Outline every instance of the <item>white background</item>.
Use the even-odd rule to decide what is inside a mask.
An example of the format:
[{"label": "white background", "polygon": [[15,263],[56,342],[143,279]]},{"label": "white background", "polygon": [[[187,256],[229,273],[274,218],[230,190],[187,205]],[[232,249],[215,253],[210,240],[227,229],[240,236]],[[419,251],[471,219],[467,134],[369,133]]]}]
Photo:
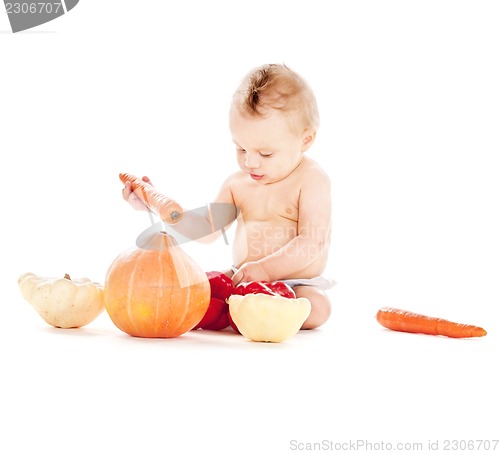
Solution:
[{"label": "white background", "polygon": [[[3,252],[1,338],[1,452],[159,452],[284,453],[308,447],[297,443],[357,441],[424,443],[439,440],[441,452],[446,439],[499,439],[498,431],[500,223],[499,217],[500,85],[500,5],[493,1],[347,1],[135,2],[127,0],[83,0],[64,17],[23,33],[11,34],[6,14],[0,12],[0,148],[2,156]],[[332,177],[334,239],[327,274],[339,283],[332,291],[332,319],[315,332],[302,332],[283,344],[253,343],[230,333],[195,332],[170,340],[133,339],[116,329],[105,313],[84,329],[66,331],[50,328],[22,298],[17,286],[17,276],[28,271],[47,276],[85,276],[103,283],[108,266],[150,222],[146,214],[132,211],[121,199],[119,171],[150,176],[157,187],[187,207],[201,206],[215,196],[222,179],[237,168],[226,119],[232,92],[249,69],[266,62],[283,62],[303,75],[317,92],[322,124],[310,156],[320,162]],[[387,305],[483,326],[489,333],[484,339],[462,340],[388,332],[373,320],[378,307]],[[187,248],[206,270],[228,266],[230,248],[219,242],[205,249]]]}]

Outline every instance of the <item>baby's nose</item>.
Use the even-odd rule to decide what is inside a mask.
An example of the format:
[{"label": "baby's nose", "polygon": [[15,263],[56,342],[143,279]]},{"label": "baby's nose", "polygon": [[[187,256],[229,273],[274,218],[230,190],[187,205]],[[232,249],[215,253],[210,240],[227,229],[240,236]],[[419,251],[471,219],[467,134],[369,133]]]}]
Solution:
[{"label": "baby's nose", "polygon": [[253,153],[247,153],[245,163],[246,167],[253,169],[260,167],[260,161],[258,157]]}]

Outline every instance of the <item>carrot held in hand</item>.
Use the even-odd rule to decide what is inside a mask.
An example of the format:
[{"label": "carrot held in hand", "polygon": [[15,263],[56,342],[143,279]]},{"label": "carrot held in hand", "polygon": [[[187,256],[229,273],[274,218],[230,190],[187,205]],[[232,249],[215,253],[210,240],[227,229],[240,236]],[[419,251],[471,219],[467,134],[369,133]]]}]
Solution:
[{"label": "carrot held in hand", "polygon": [[395,308],[383,307],[377,313],[376,318],[379,323],[386,328],[397,331],[435,335],[439,335],[456,338],[481,337],[487,334],[484,329],[473,325],[461,324],[449,321],[441,318],[431,317]]},{"label": "carrot held in hand", "polygon": [[135,195],[152,211],[156,213],[162,220],[170,224],[176,224],[182,217],[183,211],[179,204],[173,200],[158,192],[155,188],[133,175],[125,173],[120,173],[119,177],[123,183],[130,182]]}]

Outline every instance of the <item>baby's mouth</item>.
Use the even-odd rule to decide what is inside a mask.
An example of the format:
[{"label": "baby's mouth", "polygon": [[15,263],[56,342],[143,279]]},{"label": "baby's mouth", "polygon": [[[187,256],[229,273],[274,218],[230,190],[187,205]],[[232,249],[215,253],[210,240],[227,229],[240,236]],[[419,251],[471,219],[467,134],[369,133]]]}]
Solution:
[{"label": "baby's mouth", "polygon": [[263,175],[259,175],[251,173],[250,174],[251,178],[255,180],[259,180],[263,178]]}]

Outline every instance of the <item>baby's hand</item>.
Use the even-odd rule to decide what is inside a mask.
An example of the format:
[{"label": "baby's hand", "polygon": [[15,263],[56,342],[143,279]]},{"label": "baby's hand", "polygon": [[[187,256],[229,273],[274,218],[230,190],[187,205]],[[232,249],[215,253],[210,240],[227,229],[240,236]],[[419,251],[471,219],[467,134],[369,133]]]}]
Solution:
[{"label": "baby's hand", "polygon": [[[128,202],[134,209],[144,211],[148,210],[147,206],[142,202],[140,198],[135,195],[130,182],[127,181],[122,191],[122,195],[124,200]],[[152,186],[151,180],[146,176],[141,179]]]},{"label": "baby's hand", "polygon": [[242,282],[259,281],[270,281],[270,276],[258,262],[247,262],[241,266],[237,272],[233,275],[232,279],[235,286]]}]

